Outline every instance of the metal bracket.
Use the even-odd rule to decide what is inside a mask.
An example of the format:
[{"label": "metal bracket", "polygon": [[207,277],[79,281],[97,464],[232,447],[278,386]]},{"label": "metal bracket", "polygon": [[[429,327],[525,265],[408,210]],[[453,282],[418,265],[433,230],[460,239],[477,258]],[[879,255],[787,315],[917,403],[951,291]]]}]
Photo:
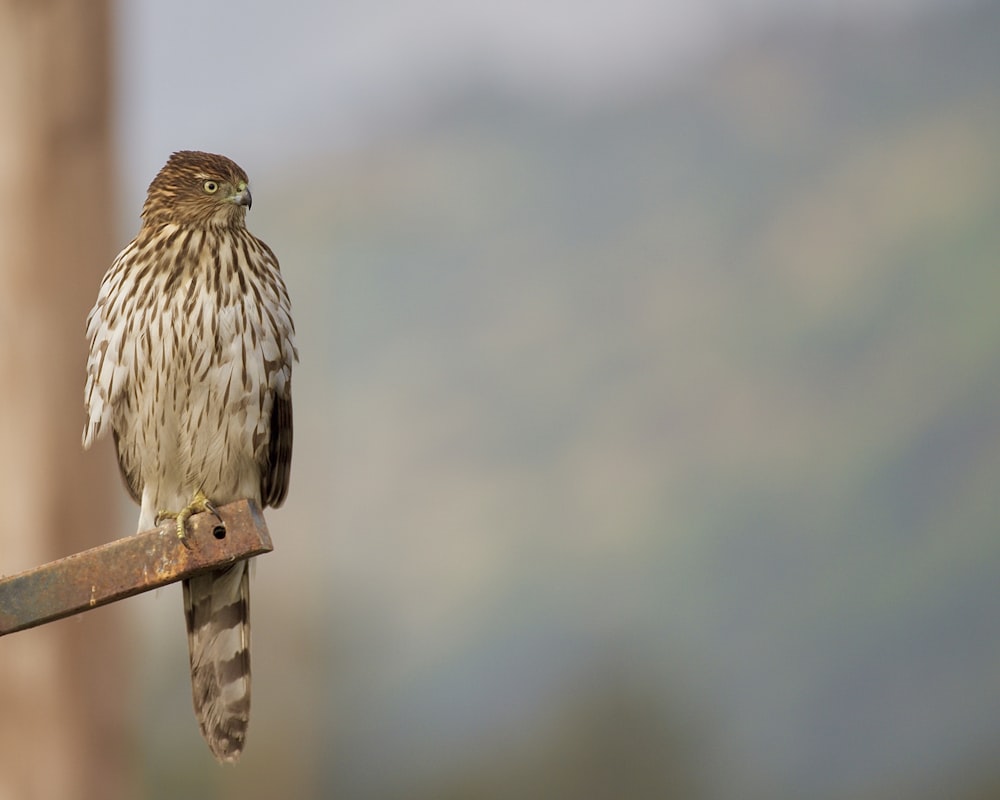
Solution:
[{"label": "metal bracket", "polygon": [[0,636],[59,619],[187,578],[207,570],[228,566],[238,560],[269,552],[273,549],[267,528],[260,510],[253,501],[241,500],[218,508],[223,523],[207,512],[193,516],[187,522],[187,535],[182,543],[173,522],[66,557],[13,576],[0,579]]}]

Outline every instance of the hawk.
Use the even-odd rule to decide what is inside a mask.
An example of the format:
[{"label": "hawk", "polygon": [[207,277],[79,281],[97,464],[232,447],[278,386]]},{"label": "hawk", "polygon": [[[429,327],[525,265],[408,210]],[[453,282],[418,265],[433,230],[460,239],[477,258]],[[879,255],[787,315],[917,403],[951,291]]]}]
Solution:
[{"label": "hawk", "polygon": [[[130,495],[141,507],[138,530],[152,529],[164,517],[176,518],[179,537],[184,538],[184,523],[191,514],[246,497],[261,506],[280,506],[287,493],[292,445],[291,369],[297,355],[288,293],[272,250],[248,231],[244,219],[252,201],[246,172],[225,156],[192,151],[174,153],[149,186],[137,237],[121,251],[104,277],[86,325],[89,342],[85,402],[88,418],[82,438],[85,448],[111,430],[121,472]],[[236,761],[243,749],[249,716],[250,683],[249,562],[243,561],[183,582],[183,596],[188,635],[194,706],[200,729],[212,753],[220,761]]]}]

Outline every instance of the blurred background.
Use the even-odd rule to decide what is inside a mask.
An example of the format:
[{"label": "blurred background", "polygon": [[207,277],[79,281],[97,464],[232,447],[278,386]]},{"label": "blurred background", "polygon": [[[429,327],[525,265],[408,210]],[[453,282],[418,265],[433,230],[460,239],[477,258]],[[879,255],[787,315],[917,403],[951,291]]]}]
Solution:
[{"label": "blurred background", "polygon": [[[116,613],[129,798],[470,798],[910,799],[1000,797],[1000,403],[1000,6],[987,0],[626,0],[586,3],[517,0],[499,5],[445,0],[231,5],[143,0],[111,7],[113,235],[79,302],[79,338],[102,271],[135,232],[146,186],[174,149],[226,153],[250,173],[255,203],[247,224],[278,253],[293,301],[301,360],[294,371],[296,448],[287,506],[267,514],[276,552],[257,560],[253,597],[254,706],[246,754],[235,769],[215,765],[193,721],[180,590],[174,586],[62,624],[81,632]],[[131,531],[137,513],[115,489],[116,530]],[[114,478],[110,447],[82,461]],[[83,395],[83,346],[73,377]]]}]

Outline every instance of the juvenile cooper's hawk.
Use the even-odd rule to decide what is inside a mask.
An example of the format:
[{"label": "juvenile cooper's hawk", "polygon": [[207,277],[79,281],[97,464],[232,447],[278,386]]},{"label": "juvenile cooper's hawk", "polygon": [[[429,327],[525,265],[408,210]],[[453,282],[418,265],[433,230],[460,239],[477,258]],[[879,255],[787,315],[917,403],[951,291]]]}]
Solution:
[{"label": "juvenile cooper's hawk", "polygon": [[[138,530],[152,529],[162,516],[177,516],[179,536],[190,513],[247,497],[262,506],[280,506],[287,492],[292,444],[291,368],[297,356],[288,294],[272,250],[245,228],[245,214],[252,204],[245,171],[227,157],[186,150],[173,154],[149,186],[138,235],[118,256],[104,277],[86,325],[90,346],[85,397],[89,419],[82,436],[85,448],[111,428],[122,475],[132,498],[141,504]],[[246,561],[183,582],[195,711],[203,735],[216,759],[234,762],[242,752],[249,715],[250,683],[249,569]]]}]

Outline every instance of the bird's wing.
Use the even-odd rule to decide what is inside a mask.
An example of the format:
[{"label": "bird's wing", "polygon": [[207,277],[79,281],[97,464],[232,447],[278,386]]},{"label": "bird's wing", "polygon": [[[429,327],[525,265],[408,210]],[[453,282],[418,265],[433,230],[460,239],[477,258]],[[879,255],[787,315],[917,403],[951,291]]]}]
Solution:
[{"label": "bird's wing", "polygon": [[[85,393],[85,407],[88,418],[83,432],[82,441],[84,448],[88,448],[106,433],[111,426],[113,409],[127,389],[129,377],[134,371],[135,347],[130,341],[125,304],[133,292],[132,279],[127,268],[135,250],[133,242],[121,252],[102,281],[97,300],[87,318],[87,335],[89,347]],[[140,501],[142,490],[136,471],[124,460],[116,431],[114,436],[121,471],[130,494],[136,502]]]},{"label": "bird's wing", "polygon": [[288,490],[293,438],[292,401],[290,384],[286,383],[284,392],[274,398],[270,419],[269,438],[265,462],[261,464],[261,496],[264,506],[279,507],[284,500]]}]

